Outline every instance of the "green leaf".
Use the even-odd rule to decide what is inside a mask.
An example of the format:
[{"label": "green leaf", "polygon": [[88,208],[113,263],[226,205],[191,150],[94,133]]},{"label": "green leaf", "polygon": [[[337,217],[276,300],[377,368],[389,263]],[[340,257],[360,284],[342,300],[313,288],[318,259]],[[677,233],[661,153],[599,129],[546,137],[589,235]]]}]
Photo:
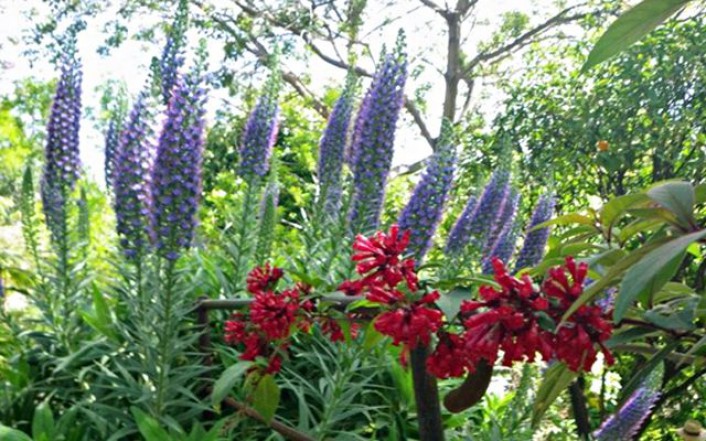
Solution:
[{"label": "green leaf", "polygon": [[613,56],[619,53],[640,39],[682,8],[690,0],[644,0],[620,16],[616,21],[611,24],[592,49],[582,69],[583,72]]},{"label": "green leaf", "polygon": [[544,375],[544,379],[537,392],[533,408],[532,421],[532,426],[535,427],[539,424],[544,414],[549,407],[554,402],[561,392],[565,390],[577,376],[578,374],[572,371],[563,363],[556,362],[547,369]]},{"label": "green leaf", "polygon": [[267,374],[260,379],[253,393],[253,407],[264,419],[268,423],[273,419],[277,408],[279,404],[281,392],[273,376],[269,374]]},{"label": "green leaf", "polygon": [[612,199],[603,206],[601,210],[601,222],[605,229],[610,229],[620,217],[622,215],[627,212],[628,209],[633,207],[648,200],[647,196],[643,193],[636,193],[634,194],[629,194],[617,197]]},{"label": "green leaf", "polygon": [[696,204],[705,203],[706,201],[706,184],[700,184],[696,186],[694,191],[695,195],[695,202]]},{"label": "green leaf", "polygon": [[54,434],[54,417],[49,404],[45,401],[44,401],[38,405],[35,410],[32,422],[32,435],[35,441],[53,441],[55,437]]},{"label": "green leaf", "polygon": [[366,328],[364,337],[362,345],[365,350],[370,350],[377,346],[380,341],[384,338],[383,334],[379,333],[374,327],[374,319]]},{"label": "green leaf", "polygon": [[655,329],[647,327],[633,327],[624,331],[615,333],[605,342],[605,346],[610,349],[619,345],[623,345],[656,333]]},{"label": "green leaf", "polygon": [[685,182],[666,182],[650,189],[646,194],[655,202],[674,213],[683,226],[688,227],[695,224],[693,212],[695,201],[695,194],[693,186],[689,183]]},{"label": "green leaf", "polygon": [[21,431],[10,428],[1,424],[0,425],[0,441],[33,441],[31,438]]},{"label": "green leaf", "polygon": [[459,287],[445,294],[441,294],[439,299],[436,303],[439,308],[440,308],[449,322],[453,320],[459,312],[461,304],[464,300],[470,300],[472,293],[471,289]]},{"label": "green leaf", "polygon": [[667,282],[672,278],[683,258],[687,247],[692,243],[706,236],[706,230],[696,232],[682,236],[668,242],[651,251],[632,267],[626,274],[621,284],[620,292],[616,299],[614,314],[614,321],[619,322],[624,316],[628,309],[638,297],[642,293],[649,290],[650,293],[655,293]]},{"label": "green leaf", "polygon": [[579,224],[591,226],[595,225],[594,221],[591,217],[577,213],[568,213],[570,214],[563,215],[539,224],[532,228],[530,232],[550,226],[555,225],[568,225]]},{"label": "green leaf", "polygon": [[240,361],[225,370],[214,384],[211,396],[211,400],[214,405],[220,403],[231,391],[235,385],[246,372],[252,366],[252,362],[248,361]]},{"label": "green leaf", "polygon": [[162,441],[172,439],[172,437],[160,426],[159,422],[133,405],[130,409],[136,422],[140,433],[145,439],[145,441]]}]

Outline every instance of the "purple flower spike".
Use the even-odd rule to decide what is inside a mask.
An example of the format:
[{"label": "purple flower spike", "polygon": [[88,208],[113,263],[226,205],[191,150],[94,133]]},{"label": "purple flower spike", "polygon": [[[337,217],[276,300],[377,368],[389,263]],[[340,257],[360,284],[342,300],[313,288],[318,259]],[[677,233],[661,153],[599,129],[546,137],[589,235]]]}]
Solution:
[{"label": "purple flower spike", "polygon": [[594,434],[596,441],[604,441],[631,440],[638,431],[644,422],[649,416],[653,407],[656,403],[660,396],[660,392],[644,386],[637,389],[624,404],[617,413],[608,418]]},{"label": "purple flower spike", "polygon": [[147,108],[147,95],[144,91],[138,97],[120,137],[120,141],[115,158],[115,165],[114,188],[115,199],[114,203],[117,220],[117,229],[124,254],[129,259],[136,258],[142,255],[149,242],[150,188],[150,175],[153,152],[153,147],[151,143],[152,133],[149,123],[151,118]]},{"label": "purple flower spike", "polygon": [[174,22],[172,24],[168,37],[159,62],[159,83],[164,104],[167,105],[171,96],[172,90],[176,83],[180,70],[184,63],[185,59],[183,52],[188,15],[188,1],[184,0],[180,0]]},{"label": "purple flower spike", "polygon": [[550,194],[546,194],[541,196],[536,206],[529,223],[523,246],[518,256],[515,267],[515,271],[534,266],[540,262],[544,254],[544,250],[550,233],[550,228],[547,227],[536,230],[531,230],[536,226],[549,220],[553,213],[555,202],[554,196]]},{"label": "purple flower spike", "polygon": [[82,76],[79,62],[74,57],[72,53],[65,57],[52,106],[47,129],[47,141],[45,149],[45,160],[44,169],[41,185],[41,194],[46,221],[54,241],[61,244],[65,241],[66,225],[66,203],[79,177],[81,165],[79,155],[79,132],[81,113],[81,84]]},{"label": "purple flower spike", "polygon": [[356,82],[354,75],[349,74],[346,86],[341,95],[335,103],[319,145],[319,157],[317,173],[320,187],[320,197],[323,202],[323,207],[330,212],[336,212],[340,207],[341,195],[342,191],[341,184],[341,179],[347,136],[352,113]]},{"label": "purple flower spike", "polygon": [[514,222],[509,222],[504,227],[490,252],[482,259],[482,268],[483,274],[493,274],[492,261],[493,257],[497,257],[504,262],[508,262],[512,256],[514,251],[516,239],[516,229]]},{"label": "purple flower spike", "polygon": [[482,244],[483,240],[490,230],[491,226],[495,221],[501,208],[501,203],[509,189],[509,172],[503,168],[494,172],[480,197],[469,212],[470,201],[452,229],[446,247],[446,254],[450,256],[459,256],[470,243]]},{"label": "purple flower spike", "polygon": [[115,175],[115,166],[117,151],[119,147],[120,140],[120,136],[123,126],[122,116],[116,112],[111,115],[108,126],[105,138],[105,160],[104,167],[106,187],[108,189],[112,189]]},{"label": "purple flower spike", "polygon": [[278,120],[279,108],[278,104],[279,82],[278,76],[273,73],[263,93],[249,117],[244,129],[242,145],[240,151],[239,175],[250,184],[256,179],[263,177],[269,169],[269,161],[278,131]]},{"label": "purple flower spike", "polygon": [[200,76],[192,75],[177,80],[168,106],[166,120],[159,138],[156,156],[152,174],[152,228],[158,253],[169,260],[175,260],[179,257],[181,249],[189,247],[192,241],[197,221],[196,217],[201,191],[201,169],[205,122],[204,117],[205,93]]},{"label": "purple flower spike", "polygon": [[361,104],[357,117],[350,151],[352,167],[354,175],[354,186],[351,210],[349,214],[351,228],[355,232],[363,232],[375,230],[379,223],[379,218],[383,205],[385,188],[393,157],[395,128],[404,100],[404,87],[407,75],[407,63],[406,56],[399,48],[397,54],[386,54]]},{"label": "purple flower spike", "polygon": [[514,223],[520,198],[518,191],[514,188],[508,187],[508,188],[499,204],[497,216],[490,228],[484,245],[483,252],[486,255],[494,249],[499,238],[507,225]]},{"label": "purple flower spike", "polygon": [[438,149],[432,157],[425,173],[417,185],[409,202],[401,213],[398,223],[401,230],[411,230],[410,241],[408,249],[416,260],[417,264],[420,264],[431,245],[434,234],[441,218],[453,178],[456,157],[455,146],[452,140],[452,128],[448,122],[444,121]]}]

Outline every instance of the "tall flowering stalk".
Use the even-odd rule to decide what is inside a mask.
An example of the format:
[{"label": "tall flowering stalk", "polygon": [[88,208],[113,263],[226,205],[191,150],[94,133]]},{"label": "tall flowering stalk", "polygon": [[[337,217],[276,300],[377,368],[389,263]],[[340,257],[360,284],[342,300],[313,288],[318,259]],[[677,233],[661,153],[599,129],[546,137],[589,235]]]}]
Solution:
[{"label": "tall flowering stalk", "polygon": [[656,369],[645,380],[630,396],[623,404],[617,412],[604,421],[600,428],[594,432],[594,438],[599,441],[632,440],[639,431],[642,426],[651,413],[653,408],[661,396],[660,388],[663,368],[661,366]]},{"label": "tall flowering stalk", "polygon": [[144,252],[149,243],[150,231],[150,194],[151,166],[154,149],[151,142],[152,134],[149,122],[151,118],[147,106],[148,94],[144,91],[138,97],[121,134],[120,141],[115,158],[114,192],[115,196],[114,204],[117,220],[117,229],[124,254],[129,259],[139,258]]},{"label": "tall flowering stalk", "polygon": [[482,269],[484,274],[492,274],[493,272],[492,260],[496,258],[504,262],[509,261],[513,254],[517,235],[517,229],[513,217],[503,228],[493,246],[482,260]]},{"label": "tall flowering stalk", "polygon": [[194,73],[178,80],[172,92],[167,111],[166,120],[159,138],[152,176],[152,220],[152,226],[157,250],[160,255],[170,260],[175,260],[179,257],[181,250],[191,245],[197,221],[196,217],[201,191],[201,169],[205,122],[204,118],[205,92],[200,74]]},{"label": "tall flowering stalk", "polygon": [[123,124],[123,116],[118,112],[112,113],[108,123],[108,128],[105,137],[105,160],[104,165],[106,188],[112,190],[115,173],[115,167],[116,157],[120,141],[120,133],[122,132]]},{"label": "tall flowering stalk", "polygon": [[446,247],[446,254],[451,257],[461,255],[466,247],[472,243],[481,244],[493,225],[501,208],[501,203],[509,189],[509,171],[505,169],[499,169],[494,172],[480,197],[469,212],[470,204],[466,208],[455,224],[450,233]]},{"label": "tall flowering stalk", "polygon": [[47,141],[45,149],[45,161],[43,175],[41,183],[41,193],[44,213],[53,241],[61,247],[65,247],[67,238],[67,205],[68,199],[79,177],[81,165],[79,155],[79,132],[81,113],[81,86],[82,76],[79,63],[74,56],[73,49],[65,56],[51,111],[47,131]]},{"label": "tall flowering stalk", "polygon": [[277,173],[277,161],[273,157],[270,173],[267,184],[264,191],[259,212],[259,229],[257,245],[255,253],[255,262],[265,262],[270,256],[275,237],[275,230],[277,223],[277,209],[279,198],[279,185]]},{"label": "tall flowering stalk", "polygon": [[320,198],[323,208],[332,212],[339,209],[341,202],[341,177],[344,159],[344,155],[349,127],[353,110],[356,85],[357,81],[355,76],[350,72],[346,85],[341,95],[335,103],[319,145],[319,157],[317,175],[319,180]]},{"label": "tall flowering stalk", "polygon": [[[483,253],[487,256],[495,247],[501,235],[508,225],[514,224],[520,199],[520,195],[518,191],[511,187],[508,188],[499,204],[496,218],[495,218],[490,226],[485,242]],[[506,262],[508,259],[501,259]]]},{"label": "tall flowering stalk", "polygon": [[532,267],[538,264],[542,258],[547,241],[549,237],[550,231],[549,227],[542,228],[534,230],[536,226],[547,221],[551,218],[555,203],[555,197],[551,194],[545,194],[540,197],[530,220],[525,237],[523,246],[518,256],[515,267],[515,272],[523,268]]},{"label": "tall flowering stalk", "polygon": [[174,21],[168,34],[166,43],[158,63],[153,67],[156,71],[155,79],[165,105],[169,103],[173,89],[176,84],[179,72],[185,61],[183,50],[186,42],[185,35],[188,24],[188,0],[180,0]]},{"label": "tall flowering stalk", "polygon": [[442,134],[436,151],[432,157],[425,173],[415,188],[411,198],[401,214],[398,223],[401,230],[409,230],[411,234],[408,249],[419,265],[432,243],[432,239],[442,215],[453,178],[456,154],[451,124],[444,120],[442,127]]},{"label": "tall flowering stalk", "polygon": [[351,228],[355,232],[374,230],[378,226],[384,198],[384,192],[394,153],[394,139],[396,124],[404,99],[404,87],[407,75],[407,59],[403,49],[402,39],[400,37],[395,53],[385,55],[361,104],[356,121],[351,149],[351,158],[354,177],[354,186],[351,210],[349,215]]},{"label": "tall flowering stalk", "polygon": [[279,75],[273,72],[262,94],[259,98],[255,107],[249,117],[244,129],[243,138],[240,153],[239,175],[250,185],[264,177],[269,168],[269,162],[278,131],[278,116],[279,112],[278,97],[280,86]]}]

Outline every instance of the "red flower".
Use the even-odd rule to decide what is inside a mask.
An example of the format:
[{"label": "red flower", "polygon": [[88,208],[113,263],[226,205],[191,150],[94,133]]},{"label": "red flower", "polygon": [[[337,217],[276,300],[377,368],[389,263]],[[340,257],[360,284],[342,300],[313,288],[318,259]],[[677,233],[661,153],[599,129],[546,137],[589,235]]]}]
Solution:
[{"label": "red flower", "polygon": [[245,339],[246,333],[246,323],[244,322],[242,313],[235,313],[231,315],[231,320],[226,321],[224,326],[225,338],[226,343],[232,344],[236,344],[241,343]]},{"label": "red flower", "polygon": [[365,276],[362,281],[363,286],[380,286],[395,287],[404,280],[411,291],[416,291],[418,287],[414,261],[410,258],[402,260],[401,255],[408,245],[410,232],[406,231],[400,235],[398,225],[393,225],[388,233],[378,232],[370,238],[360,235],[356,237],[353,245],[354,253],[351,260],[359,262],[356,267],[358,273]]},{"label": "red flower", "polygon": [[365,286],[362,280],[346,280],[338,286],[337,290],[342,291],[345,295],[352,296],[359,295],[365,290]]},{"label": "red flower", "polygon": [[246,281],[247,285],[247,289],[250,293],[255,294],[265,291],[273,290],[276,284],[283,276],[283,270],[276,267],[271,267],[269,263],[266,263],[264,267],[255,267],[248,275]]},{"label": "red flower", "polygon": [[[540,328],[537,319],[536,313],[547,309],[549,305],[547,300],[536,290],[530,278],[526,275],[519,279],[511,276],[500,259],[495,258],[492,262],[495,273],[495,279],[501,287],[499,291],[491,286],[482,286],[479,291],[481,298],[485,301],[463,301],[461,311],[466,331],[463,336],[468,354],[473,360],[484,359],[493,364],[497,358],[499,350],[504,350],[503,364],[509,366],[515,361],[533,361],[538,351],[546,361],[552,357],[551,335]],[[477,312],[482,308],[484,312]]]},{"label": "red flower", "polygon": [[468,371],[474,371],[473,361],[468,356],[464,343],[463,337],[457,334],[442,332],[439,333],[439,341],[435,350],[427,359],[427,371],[438,378],[460,377]]},{"label": "red flower", "polygon": [[250,318],[253,324],[257,326],[270,340],[274,340],[286,338],[290,335],[290,328],[295,322],[296,318],[296,314],[299,308],[299,293],[295,290],[287,290],[280,294],[272,292],[266,292],[256,293],[254,302],[250,305]]},{"label": "red flower", "polygon": [[431,304],[439,298],[437,291],[424,296],[423,298],[409,306],[403,307],[382,313],[376,319],[374,323],[374,328],[381,333],[389,336],[393,338],[393,344],[398,345],[402,344],[406,347],[410,349],[416,348],[419,344],[427,346],[430,342],[431,334],[437,331],[442,325],[442,314],[439,310],[423,306],[426,304]]},{"label": "red flower", "polygon": [[[600,306],[590,305],[581,305],[556,332],[554,345],[557,358],[566,363],[569,368],[575,371],[582,370],[586,371],[590,370],[597,357],[598,349],[605,355],[607,365],[613,364],[614,358],[603,343],[611,337],[613,327],[608,314]],[[588,267],[586,263],[581,263],[577,265],[573,258],[567,256],[565,265],[552,268],[543,284],[543,290],[551,297],[557,299],[557,304],[550,309],[550,314],[558,323],[566,311],[582,293]]]}]

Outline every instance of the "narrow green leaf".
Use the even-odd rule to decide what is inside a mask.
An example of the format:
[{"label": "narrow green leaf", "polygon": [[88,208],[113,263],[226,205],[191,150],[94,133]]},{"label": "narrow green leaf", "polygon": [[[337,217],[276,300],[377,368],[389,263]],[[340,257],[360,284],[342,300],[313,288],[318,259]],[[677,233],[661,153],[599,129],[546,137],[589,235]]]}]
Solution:
[{"label": "narrow green leaf", "polygon": [[214,384],[211,399],[213,405],[219,404],[231,391],[235,385],[247,371],[251,366],[253,362],[245,361],[239,361],[239,362],[231,366],[225,370]]},{"label": "narrow green leaf", "polygon": [[554,402],[561,392],[565,390],[577,376],[578,374],[572,371],[563,363],[556,362],[547,369],[544,375],[544,379],[537,391],[533,408],[532,421],[532,426],[535,427],[539,424],[544,414],[549,407]]},{"label": "narrow green leaf", "polygon": [[579,224],[591,226],[595,225],[594,221],[591,217],[577,213],[570,213],[552,219],[537,225],[529,231],[532,231],[544,228],[549,226],[556,225],[568,225]]},{"label": "narrow green leaf", "polygon": [[273,419],[277,408],[279,404],[281,392],[273,376],[269,374],[267,374],[260,379],[253,393],[253,407],[264,419],[268,423]]},{"label": "narrow green leaf", "polygon": [[605,342],[605,346],[610,349],[616,346],[626,344],[653,334],[657,333],[654,328],[644,327],[633,327],[624,331],[615,333],[612,336],[612,337]]},{"label": "narrow green leaf", "polygon": [[668,242],[651,251],[637,262],[626,274],[621,284],[620,292],[616,299],[614,314],[614,321],[619,322],[624,315],[640,294],[648,290],[652,293],[656,292],[673,277],[685,253],[687,247],[692,243],[706,236],[706,230],[696,232],[682,236]]},{"label": "narrow green leaf", "polygon": [[666,182],[650,189],[646,194],[655,202],[674,213],[682,225],[686,227],[695,224],[693,212],[695,201],[695,195],[694,188],[690,183],[684,182]]},{"label": "narrow green leaf", "polygon": [[374,319],[366,328],[364,337],[362,345],[365,350],[370,350],[377,346],[377,344],[385,337],[374,328]]},{"label": "narrow green leaf", "polygon": [[0,441],[34,441],[28,436],[22,432],[0,424]]},{"label": "narrow green leaf", "polygon": [[636,42],[682,8],[690,0],[644,0],[621,15],[616,21],[611,24],[592,49],[582,69],[583,72],[617,54]]},{"label": "narrow green leaf", "polygon": [[459,287],[447,293],[442,293],[439,299],[436,303],[437,305],[442,311],[446,317],[447,321],[452,321],[458,313],[463,300],[470,300],[472,293],[471,289]]},{"label": "narrow green leaf", "polygon": [[672,341],[649,359],[630,379],[621,390],[621,405],[623,404],[624,400],[628,398],[641,383],[651,374],[676,347],[678,345],[678,341]]},{"label": "narrow green leaf", "polygon": [[160,426],[159,422],[133,405],[130,410],[134,417],[140,433],[145,439],[145,441],[162,441],[172,439],[172,437]]}]

